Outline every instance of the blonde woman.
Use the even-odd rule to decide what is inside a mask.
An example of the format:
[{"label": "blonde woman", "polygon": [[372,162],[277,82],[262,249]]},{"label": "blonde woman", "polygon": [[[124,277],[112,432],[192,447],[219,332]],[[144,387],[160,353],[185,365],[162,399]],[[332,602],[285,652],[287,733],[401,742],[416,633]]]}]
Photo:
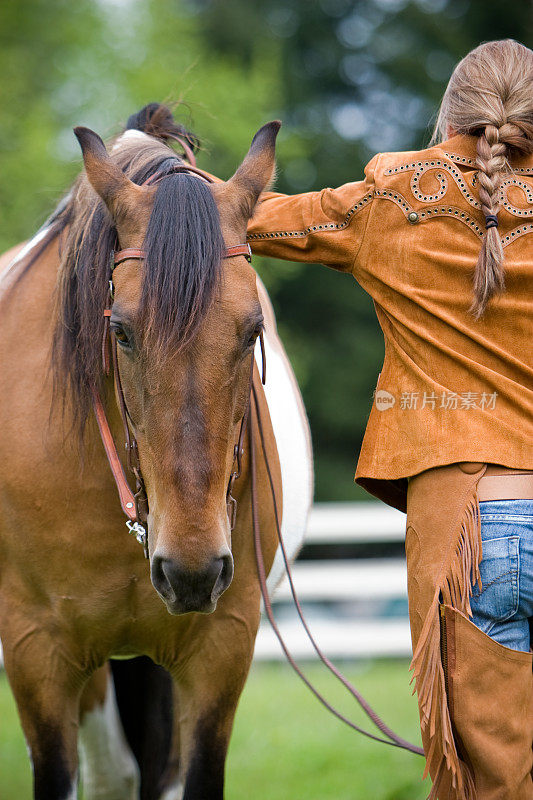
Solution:
[{"label": "blonde woman", "polygon": [[406,546],[413,661],[427,769],[433,782],[432,799],[527,800],[532,799],[533,692],[529,624],[533,611],[533,52],[514,40],[487,42],[469,53],[455,68],[443,99],[432,146],[420,152],[379,153],[367,164],[364,180],[297,196],[266,193],[249,227],[248,239],[255,253],[284,259],[315,262],[352,274],[372,298],[385,341],[385,354],[354,480],[390,505],[406,512]]}]

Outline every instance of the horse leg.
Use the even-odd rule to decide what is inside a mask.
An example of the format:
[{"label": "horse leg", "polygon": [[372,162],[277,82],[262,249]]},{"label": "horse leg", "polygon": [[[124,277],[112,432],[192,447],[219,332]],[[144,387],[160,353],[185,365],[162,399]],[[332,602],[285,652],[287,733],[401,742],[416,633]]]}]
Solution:
[{"label": "horse leg", "polygon": [[[178,690],[180,753],[180,784],[183,793],[171,795],[172,800],[223,800],[225,760],[237,705],[250,667],[259,614],[252,624],[241,611],[220,619],[206,618],[198,621],[197,630],[191,631],[190,644],[180,655],[180,660],[173,672]],[[250,607],[254,607],[254,599],[250,596]],[[250,586],[250,595],[254,595],[254,588]],[[258,610],[260,600],[255,598]]]},{"label": "horse leg", "polygon": [[65,641],[61,641],[60,635],[49,636],[39,624],[32,619],[23,618],[17,621],[17,626],[2,626],[2,639],[5,669],[17,706],[33,770],[34,800],[74,800],[77,796],[77,773],[78,765],[77,748],[79,699],[86,676],[75,663]]},{"label": "horse leg", "polygon": [[85,800],[139,800],[139,768],[126,740],[118,711],[114,684],[108,663],[94,672],[87,682],[80,700],[80,725],[78,745],[80,760],[81,781]]},{"label": "horse leg", "polygon": [[168,758],[171,745],[173,713],[172,708],[173,691],[171,678],[169,673],[146,656],[131,659],[112,661],[111,665],[119,711],[126,738],[139,766],[140,774],[140,800],[159,800],[167,783]]},{"label": "horse leg", "polygon": [[180,721],[178,687],[173,680],[172,703],[172,730],[166,767],[159,783],[159,793],[156,800],[181,800],[183,793],[183,785],[180,779]]}]

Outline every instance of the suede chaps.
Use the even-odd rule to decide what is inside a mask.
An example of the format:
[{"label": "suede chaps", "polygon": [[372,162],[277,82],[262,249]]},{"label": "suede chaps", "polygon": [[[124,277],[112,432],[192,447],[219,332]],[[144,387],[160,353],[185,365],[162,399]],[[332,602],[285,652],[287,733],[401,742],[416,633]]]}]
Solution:
[{"label": "suede chaps", "polygon": [[429,797],[434,800],[533,800],[532,766],[533,724],[533,697],[532,654],[509,649],[494,641],[471,622],[470,597],[474,583],[480,582],[479,565],[482,555],[477,484],[488,465],[462,462],[426,470],[409,479],[407,499],[406,544],[409,610],[413,650],[412,668],[418,698],[423,746],[426,757],[426,774],[430,774],[433,786]]}]

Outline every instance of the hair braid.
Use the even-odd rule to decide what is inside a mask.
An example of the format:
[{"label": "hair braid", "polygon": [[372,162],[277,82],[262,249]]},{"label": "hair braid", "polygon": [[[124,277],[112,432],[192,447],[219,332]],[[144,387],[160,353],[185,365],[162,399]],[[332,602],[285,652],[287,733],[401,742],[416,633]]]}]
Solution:
[{"label": "hair braid", "polygon": [[497,231],[502,175],[510,169],[508,158],[533,153],[533,51],[513,39],[484,42],[465,56],[454,69],[442,101],[432,141],[443,141],[448,138],[450,129],[458,134],[477,137],[477,161],[481,204],[486,220],[486,229],[474,275],[474,299],[469,310],[477,319],[481,316],[490,298],[504,289],[503,248]]},{"label": "hair braid", "polygon": [[[502,174],[507,168],[507,145],[500,140],[500,130],[493,125],[487,125],[477,141],[477,152],[476,165],[479,170],[479,195],[482,209],[486,218],[491,216],[496,217],[500,209],[500,188],[502,180]],[[482,315],[488,301],[493,294],[504,290],[503,249],[497,226],[486,228],[474,275],[474,299],[469,310],[477,318]]]}]

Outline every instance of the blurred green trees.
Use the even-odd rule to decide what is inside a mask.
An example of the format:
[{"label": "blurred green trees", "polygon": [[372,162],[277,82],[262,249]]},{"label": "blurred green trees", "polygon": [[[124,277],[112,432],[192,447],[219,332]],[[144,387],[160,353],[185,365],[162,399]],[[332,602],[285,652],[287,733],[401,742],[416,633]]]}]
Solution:
[{"label": "blurred green trees", "polygon": [[[0,7],[0,245],[3,250],[32,234],[81,168],[72,126],[83,123],[105,136],[114,134],[133,111],[151,100],[185,100],[177,115],[205,142],[199,163],[224,178],[230,175],[243,156],[256,129],[269,119],[280,117],[284,124],[278,142],[278,190],[295,193],[362,178],[364,164],[378,151],[420,148],[427,144],[434,115],[453,66],[469,50],[483,40],[512,37],[532,46],[533,21],[531,0],[503,4],[470,0],[226,0],[4,0]],[[383,356],[383,344],[371,301],[352,278],[323,268],[256,259],[255,265],[272,295],[281,333],[299,379],[311,423],[317,470],[316,499],[355,499],[365,493],[353,484],[353,473]]]}]

